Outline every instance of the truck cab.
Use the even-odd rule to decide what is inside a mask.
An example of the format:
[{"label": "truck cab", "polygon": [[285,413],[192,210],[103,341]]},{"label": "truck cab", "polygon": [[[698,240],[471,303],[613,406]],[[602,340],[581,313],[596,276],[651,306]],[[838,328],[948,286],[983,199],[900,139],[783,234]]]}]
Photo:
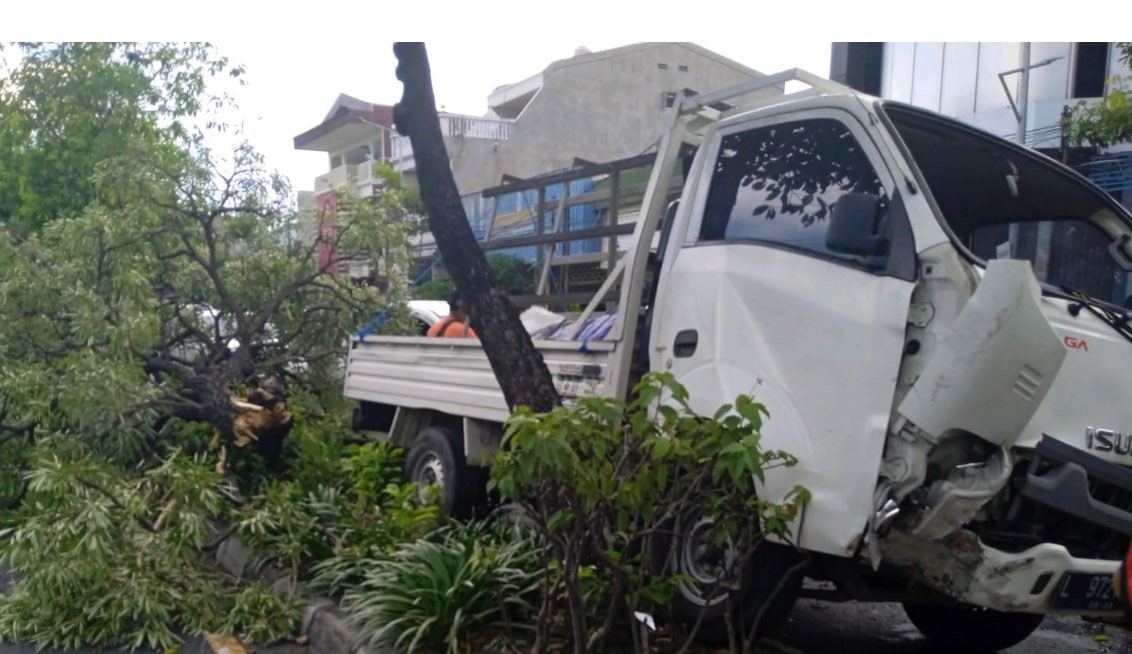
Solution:
[{"label": "truck cab", "polygon": [[874,570],[911,577],[928,592],[1003,613],[1117,610],[1108,582],[1132,532],[1129,474],[1132,406],[1120,399],[1132,380],[1132,333],[1128,317],[1132,256],[1129,213],[1079,175],[1038,153],[919,108],[847,93],[787,103],[722,119],[706,133],[667,239],[648,341],[650,368],[674,372],[704,414],[720,399],[749,392],[771,409],[762,433],[767,447],[796,452],[800,465],[768,476],[763,492],[776,499],[800,482],[814,497],[795,527],[795,546],[837,558],[861,555]]}]

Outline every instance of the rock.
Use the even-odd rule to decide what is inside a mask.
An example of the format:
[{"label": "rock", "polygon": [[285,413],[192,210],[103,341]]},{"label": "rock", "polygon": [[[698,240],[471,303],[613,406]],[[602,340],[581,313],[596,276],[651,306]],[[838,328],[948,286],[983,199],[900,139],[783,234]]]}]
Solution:
[{"label": "rock", "polygon": [[250,558],[250,552],[236,536],[229,536],[217,547],[216,560],[224,569],[234,576],[244,578],[247,571]]}]

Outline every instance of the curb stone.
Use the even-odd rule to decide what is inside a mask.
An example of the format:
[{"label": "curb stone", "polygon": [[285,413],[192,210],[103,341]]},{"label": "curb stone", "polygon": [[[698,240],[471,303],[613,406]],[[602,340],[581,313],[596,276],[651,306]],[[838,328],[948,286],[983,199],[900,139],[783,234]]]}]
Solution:
[{"label": "curb stone", "polygon": [[[391,654],[392,650],[372,648],[364,645],[356,646],[358,630],[349,625],[345,617],[338,609],[337,603],[330,598],[320,597],[307,604],[303,610],[300,633],[307,638],[307,646],[320,654]],[[287,584],[279,582],[286,580],[287,572],[280,570],[252,570],[250,563],[251,553],[235,534],[230,534],[218,544],[215,558],[229,573],[242,578],[258,578],[268,584],[277,595],[287,596]]]},{"label": "curb stone", "polygon": [[321,654],[391,654],[392,650],[381,648],[372,648],[366,645],[354,646],[359,632],[347,623],[345,616],[338,610],[335,602],[327,598],[319,598],[307,606],[304,612],[301,632],[308,638],[308,646],[314,649]]}]

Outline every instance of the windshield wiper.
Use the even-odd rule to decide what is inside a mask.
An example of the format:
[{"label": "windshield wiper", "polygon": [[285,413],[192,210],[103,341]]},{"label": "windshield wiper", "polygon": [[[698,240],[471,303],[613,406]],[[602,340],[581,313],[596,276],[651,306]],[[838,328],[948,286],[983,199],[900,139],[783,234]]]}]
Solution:
[{"label": "windshield wiper", "polygon": [[1111,327],[1131,343],[1132,341],[1132,315],[1123,311],[1115,310],[1104,303],[1095,300],[1082,292],[1067,286],[1061,285],[1060,289],[1074,300],[1066,307],[1072,316],[1077,317],[1084,308]]}]

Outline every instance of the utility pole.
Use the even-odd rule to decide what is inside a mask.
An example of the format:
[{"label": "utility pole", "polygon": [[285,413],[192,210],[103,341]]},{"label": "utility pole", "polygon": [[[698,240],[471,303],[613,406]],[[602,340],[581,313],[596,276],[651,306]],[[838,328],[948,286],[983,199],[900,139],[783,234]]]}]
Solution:
[{"label": "utility pole", "polygon": [[1030,64],[1031,42],[1024,42],[1022,45],[1021,57],[1022,63],[1021,77],[1019,93],[1018,130],[1018,141],[1022,146],[1026,145],[1026,135],[1028,112],[1028,100],[1030,73],[1031,68]]},{"label": "utility pole", "polygon": [[[998,73],[999,79],[1011,108],[1018,122],[1016,139],[1021,145],[1026,145],[1026,128],[1027,120],[1030,70],[1048,65],[1065,57],[1060,56],[1051,58],[1032,64],[1030,62],[1031,42],[1022,43],[1021,56],[1023,63],[1021,67]],[[1016,103],[1005,80],[1005,76],[1021,72],[1021,77],[1018,102]]]},{"label": "utility pole", "polygon": [[1068,165],[1069,161],[1069,143],[1066,137],[1066,131],[1069,125],[1071,115],[1071,111],[1069,105],[1064,105],[1060,117],[1060,139],[1061,159],[1062,163]]}]

